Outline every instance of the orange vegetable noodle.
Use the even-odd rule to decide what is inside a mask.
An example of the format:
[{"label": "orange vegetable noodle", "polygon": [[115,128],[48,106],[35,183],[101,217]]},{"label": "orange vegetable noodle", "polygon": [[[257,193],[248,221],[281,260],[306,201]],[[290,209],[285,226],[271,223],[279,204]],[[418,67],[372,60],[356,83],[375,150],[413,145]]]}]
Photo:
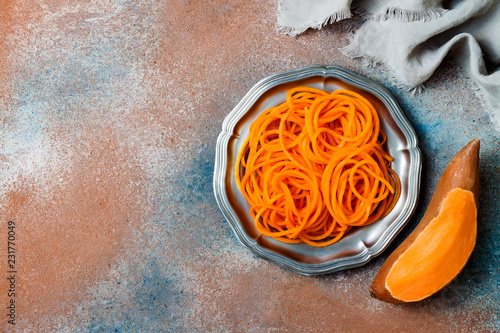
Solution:
[{"label": "orange vegetable noodle", "polygon": [[387,137],[381,129],[378,115],[372,104],[365,98],[357,93],[347,90],[338,90],[331,93],[308,87],[300,87],[289,90],[284,103],[265,111],[251,124],[248,135],[237,157],[235,172],[237,185],[250,205],[250,212],[259,233],[287,243],[305,243],[317,247],[327,246],[338,241],[353,227],[368,225],[388,214],[397,202],[400,191],[400,182],[398,176],[390,167],[393,158],[382,149]]}]

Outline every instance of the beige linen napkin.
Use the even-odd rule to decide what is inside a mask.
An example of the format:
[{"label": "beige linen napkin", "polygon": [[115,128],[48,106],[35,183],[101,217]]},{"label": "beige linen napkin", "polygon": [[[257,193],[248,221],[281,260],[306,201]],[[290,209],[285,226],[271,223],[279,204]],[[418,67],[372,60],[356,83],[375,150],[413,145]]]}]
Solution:
[{"label": "beige linen napkin", "polygon": [[354,34],[348,46],[342,50],[344,54],[353,57],[362,57],[370,63],[380,66],[397,85],[409,88],[418,88],[426,81],[445,58],[450,58],[463,69],[476,85],[478,95],[489,113],[497,131],[500,130],[500,0],[452,0],[446,2],[446,9],[439,0],[408,0],[372,1],[302,0],[279,0],[278,28],[281,32],[293,35],[299,34],[309,28],[319,28],[330,22],[351,17],[351,11],[358,12],[368,18]]}]

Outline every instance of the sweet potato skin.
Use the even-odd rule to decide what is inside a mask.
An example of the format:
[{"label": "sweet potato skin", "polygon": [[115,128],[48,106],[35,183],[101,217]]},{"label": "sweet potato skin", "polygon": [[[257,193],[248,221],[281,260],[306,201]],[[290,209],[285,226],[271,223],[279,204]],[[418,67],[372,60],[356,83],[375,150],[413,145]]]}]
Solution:
[{"label": "sweet potato skin", "polygon": [[396,261],[414,242],[419,235],[428,225],[432,220],[438,216],[443,201],[451,190],[455,188],[459,188],[470,191],[474,194],[474,199],[477,207],[479,196],[479,155],[480,143],[477,138],[470,142],[453,157],[444,171],[440,179],[426,211],[422,219],[414,230],[402,244],[389,256],[376,275],[370,288],[370,295],[382,301],[397,304],[406,303],[395,298],[386,287],[386,279],[389,272]]}]

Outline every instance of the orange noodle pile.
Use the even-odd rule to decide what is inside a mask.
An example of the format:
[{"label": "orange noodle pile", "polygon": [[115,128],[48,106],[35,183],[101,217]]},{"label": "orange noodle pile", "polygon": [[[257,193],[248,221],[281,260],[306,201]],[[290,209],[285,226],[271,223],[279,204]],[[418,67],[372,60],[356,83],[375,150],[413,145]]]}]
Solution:
[{"label": "orange noodle pile", "polygon": [[400,185],[399,179],[390,166],[393,159],[381,147],[387,138],[381,129],[377,112],[368,100],[353,91],[339,90],[329,93],[309,87],[297,87],[288,92],[286,102],[263,112],[250,126],[250,132],[238,154],[235,171],[238,186],[250,205],[250,212],[258,231],[263,234],[287,243],[297,243],[304,242],[312,246],[321,247],[335,243],[354,226],[368,225],[389,213],[399,197]]}]

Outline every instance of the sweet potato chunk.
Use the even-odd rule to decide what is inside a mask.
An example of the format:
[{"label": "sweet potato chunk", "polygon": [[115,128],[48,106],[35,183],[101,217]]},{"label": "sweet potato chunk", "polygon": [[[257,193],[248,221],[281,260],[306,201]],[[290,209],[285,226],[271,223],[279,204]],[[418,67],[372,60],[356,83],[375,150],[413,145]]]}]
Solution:
[{"label": "sweet potato chunk", "polygon": [[418,225],[406,240],[393,252],[382,266],[374,279],[370,289],[371,296],[386,302],[397,303],[415,302],[430,296],[445,287],[460,273],[470,256],[476,243],[477,223],[477,204],[479,196],[479,139],[474,139],[454,156],[446,168],[441,177],[426,212]]}]

